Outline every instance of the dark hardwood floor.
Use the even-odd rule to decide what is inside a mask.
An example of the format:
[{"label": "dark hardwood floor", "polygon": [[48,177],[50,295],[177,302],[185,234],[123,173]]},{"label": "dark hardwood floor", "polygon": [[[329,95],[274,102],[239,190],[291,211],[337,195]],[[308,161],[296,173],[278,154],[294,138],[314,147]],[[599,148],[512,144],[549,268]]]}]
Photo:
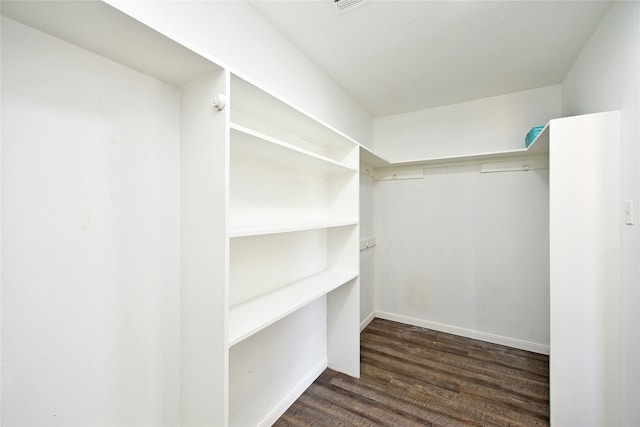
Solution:
[{"label": "dark hardwood floor", "polygon": [[361,378],[357,379],[327,369],[288,410],[274,425],[279,427],[292,426],[549,426],[549,405],[548,356],[479,341],[376,318],[361,334]]}]

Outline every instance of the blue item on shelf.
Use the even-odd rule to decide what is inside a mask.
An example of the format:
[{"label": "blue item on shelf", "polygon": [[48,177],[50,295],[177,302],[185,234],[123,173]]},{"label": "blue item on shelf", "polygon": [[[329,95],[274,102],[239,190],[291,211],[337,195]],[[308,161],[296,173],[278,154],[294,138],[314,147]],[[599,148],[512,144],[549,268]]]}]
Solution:
[{"label": "blue item on shelf", "polygon": [[536,126],[538,127],[533,127],[528,133],[526,136],[525,141],[525,146],[528,148],[530,144],[534,141],[541,131],[543,130],[544,126]]}]

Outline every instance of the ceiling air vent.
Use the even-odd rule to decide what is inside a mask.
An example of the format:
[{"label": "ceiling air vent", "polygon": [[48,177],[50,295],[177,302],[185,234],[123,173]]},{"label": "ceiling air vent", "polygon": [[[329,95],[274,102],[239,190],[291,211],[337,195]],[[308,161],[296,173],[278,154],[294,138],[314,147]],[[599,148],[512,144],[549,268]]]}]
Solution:
[{"label": "ceiling air vent", "polygon": [[354,9],[366,2],[366,0],[330,0],[334,5],[338,13],[343,13]]}]

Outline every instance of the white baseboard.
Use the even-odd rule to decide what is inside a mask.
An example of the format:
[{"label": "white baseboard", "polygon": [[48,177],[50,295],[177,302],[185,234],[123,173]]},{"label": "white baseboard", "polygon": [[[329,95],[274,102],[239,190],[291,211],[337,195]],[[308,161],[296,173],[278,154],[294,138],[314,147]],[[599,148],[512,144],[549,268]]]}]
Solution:
[{"label": "white baseboard", "polygon": [[434,330],[483,341],[529,351],[541,354],[549,355],[549,345],[542,344],[511,338],[478,331],[463,328],[446,324],[439,323],[388,312],[376,311],[373,316],[380,318]]},{"label": "white baseboard", "polygon": [[360,378],[359,366],[358,365],[357,370],[350,369],[350,368],[342,365],[329,363],[328,368],[345,374],[355,378]]},{"label": "white baseboard", "polygon": [[361,322],[360,327],[360,332],[362,332],[376,316],[376,312],[374,311],[373,311]]},{"label": "white baseboard", "polygon": [[321,363],[314,368],[285,398],[257,425],[261,427],[268,427],[273,425],[286,411],[321,374],[322,374],[329,364],[326,358]]}]

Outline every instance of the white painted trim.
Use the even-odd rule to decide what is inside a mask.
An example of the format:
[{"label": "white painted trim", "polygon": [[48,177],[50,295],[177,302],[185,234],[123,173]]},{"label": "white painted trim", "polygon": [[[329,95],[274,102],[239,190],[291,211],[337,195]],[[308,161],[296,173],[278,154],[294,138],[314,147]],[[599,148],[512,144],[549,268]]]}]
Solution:
[{"label": "white painted trim", "polygon": [[328,368],[345,374],[355,378],[358,379],[360,378],[359,365],[357,366],[358,370],[351,369],[351,368],[345,365],[341,364],[329,363]]},{"label": "white painted trim", "polygon": [[360,327],[360,332],[362,332],[373,320],[376,316],[376,312],[374,311],[373,311],[361,322]]},{"label": "white painted trim", "polygon": [[397,167],[393,168],[382,168],[374,170],[374,181],[393,180],[423,179],[424,179],[424,167]]},{"label": "white painted trim", "polygon": [[549,159],[530,159],[529,160],[511,161],[506,162],[482,163],[480,166],[480,173],[489,173],[512,172],[516,171],[525,172],[530,170],[545,169],[549,169]]},{"label": "white painted trim", "polygon": [[373,317],[394,321],[447,333],[492,343],[542,354],[549,355],[550,346],[547,345],[511,338],[445,324],[401,315],[387,312],[376,311]]},{"label": "white painted trim", "polygon": [[326,358],[315,367],[284,399],[257,425],[260,427],[268,427],[273,425],[286,411],[304,392],[324,371],[328,366],[328,362]]}]

